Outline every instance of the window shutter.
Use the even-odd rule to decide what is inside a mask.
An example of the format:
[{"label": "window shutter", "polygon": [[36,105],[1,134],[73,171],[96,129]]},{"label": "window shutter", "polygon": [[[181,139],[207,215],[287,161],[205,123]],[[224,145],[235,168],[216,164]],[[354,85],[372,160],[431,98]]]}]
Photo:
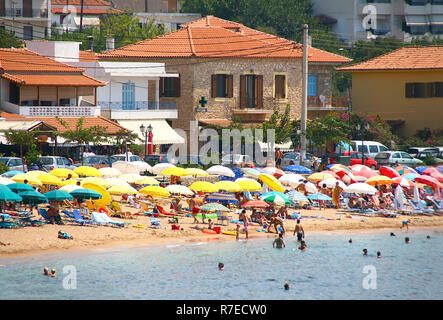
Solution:
[{"label": "window shutter", "polygon": [[240,108],[246,108],[246,76],[244,75],[240,75]]},{"label": "window shutter", "polygon": [[285,82],[285,76],[283,75],[275,75],[275,98],[283,99],[286,98],[286,92],[285,94],[286,89]]},{"label": "window shutter", "polygon": [[211,98],[216,98],[217,96],[217,76],[218,75],[214,74],[212,75],[211,76]]},{"label": "window shutter", "polygon": [[413,98],[414,96],[414,84],[412,83],[406,83],[405,88],[405,94],[406,98]]},{"label": "window shutter", "polygon": [[180,79],[180,75],[178,78],[174,78],[174,89],[173,87],[174,93],[174,97],[180,97],[181,93],[181,89],[180,85],[181,83]]},{"label": "window shutter", "polygon": [[256,106],[259,108],[263,108],[263,75],[260,75],[256,76]]},{"label": "window shutter", "polygon": [[227,78],[227,96],[228,98],[232,98],[233,96],[233,75],[228,75]]},{"label": "window shutter", "polygon": [[159,93],[160,97],[164,97],[165,95],[164,88],[165,88],[164,84],[165,78],[160,78],[159,85]]}]

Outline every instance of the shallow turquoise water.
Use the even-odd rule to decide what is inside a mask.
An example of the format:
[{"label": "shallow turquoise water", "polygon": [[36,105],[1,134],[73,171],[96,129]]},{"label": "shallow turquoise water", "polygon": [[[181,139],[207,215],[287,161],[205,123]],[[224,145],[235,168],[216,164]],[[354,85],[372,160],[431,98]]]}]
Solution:
[{"label": "shallow turquoise water", "polygon": [[[285,249],[272,249],[273,238],[234,242],[215,241],[129,248],[97,249],[81,252],[49,254],[22,258],[10,258],[0,259],[0,299],[143,299],[168,300],[172,299],[197,300],[207,299],[222,300],[255,299],[259,300],[340,299],[443,299],[443,231],[434,230],[405,232],[398,230],[395,237],[390,237],[390,231],[357,234],[329,233],[308,234],[306,240],[309,248],[304,252],[293,250],[298,246],[295,238],[288,236]],[[57,278],[52,278],[41,275],[44,267],[57,268]],[[376,280],[369,282],[377,289],[364,289],[365,277],[373,275],[376,270]],[[75,273],[65,267],[75,268],[76,281],[66,281]],[[225,263],[225,271],[219,271],[217,267],[219,261]],[[365,266],[371,266],[371,274],[363,273]],[[369,256],[362,256],[362,248],[368,248]],[[288,291],[282,290],[286,281],[292,288]],[[404,236],[410,237],[411,243],[405,245]],[[382,251],[381,260],[375,257],[377,251]],[[426,235],[430,235],[432,239],[426,239]],[[348,244],[349,237],[354,241]]]}]

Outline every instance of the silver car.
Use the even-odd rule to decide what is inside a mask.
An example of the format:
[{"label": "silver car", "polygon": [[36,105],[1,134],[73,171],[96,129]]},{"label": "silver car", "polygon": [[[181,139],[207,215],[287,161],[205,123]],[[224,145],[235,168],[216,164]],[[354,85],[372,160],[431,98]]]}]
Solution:
[{"label": "silver car", "polygon": [[2,162],[8,166],[9,167],[9,171],[16,171],[27,172],[28,170],[26,163],[24,166],[23,160],[21,158],[15,157],[0,157],[0,162]]},{"label": "silver car", "polygon": [[49,172],[50,171],[57,168],[61,168],[74,169],[76,168],[72,164],[67,158],[58,156],[42,156],[36,161],[36,165],[39,167],[44,169]]}]

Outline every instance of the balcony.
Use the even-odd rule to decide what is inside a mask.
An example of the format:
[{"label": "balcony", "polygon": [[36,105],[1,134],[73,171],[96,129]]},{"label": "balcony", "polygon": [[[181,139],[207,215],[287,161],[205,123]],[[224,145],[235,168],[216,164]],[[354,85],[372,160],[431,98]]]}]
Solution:
[{"label": "balcony", "polygon": [[308,111],[334,111],[347,110],[349,101],[348,97],[344,96],[332,96],[328,97],[320,96],[308,96]]},{"label": "balcony", "polygon": [[24,10],[21,8],[5,8],[7,9],[0,10],[0,17],[22,18],[41,18],[45,19],[48,18],[48,11],[45,9],[40,9]]},{"label": "balcony", "polygon": [[99,101],[98,104],[101,108],[102,113],[108,113],[111,119],[119,120],[130,119],[178,119],[178,111],[176,101],[136,101],[132,104],[120,102]]},{"label": "balcony", "polygon": [[64,117],[87,117],[96,116],[100,115],[100,108],[96,106],[90,105],[92,106],[20,106],[6,101],[2,101],[2,106],[6,111],[17,114],[27,117],[53,117],[57,116]]}]

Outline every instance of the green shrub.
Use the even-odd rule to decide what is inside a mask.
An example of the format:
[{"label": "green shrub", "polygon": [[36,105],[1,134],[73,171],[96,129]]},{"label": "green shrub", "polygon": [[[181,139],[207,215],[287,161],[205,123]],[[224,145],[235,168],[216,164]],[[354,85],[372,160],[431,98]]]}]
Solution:
[{"label": "green shrub", "polygon": [[0,174],[2,174],[10,170],[10,169],[5,163],[1,162],[0,163]]}]

